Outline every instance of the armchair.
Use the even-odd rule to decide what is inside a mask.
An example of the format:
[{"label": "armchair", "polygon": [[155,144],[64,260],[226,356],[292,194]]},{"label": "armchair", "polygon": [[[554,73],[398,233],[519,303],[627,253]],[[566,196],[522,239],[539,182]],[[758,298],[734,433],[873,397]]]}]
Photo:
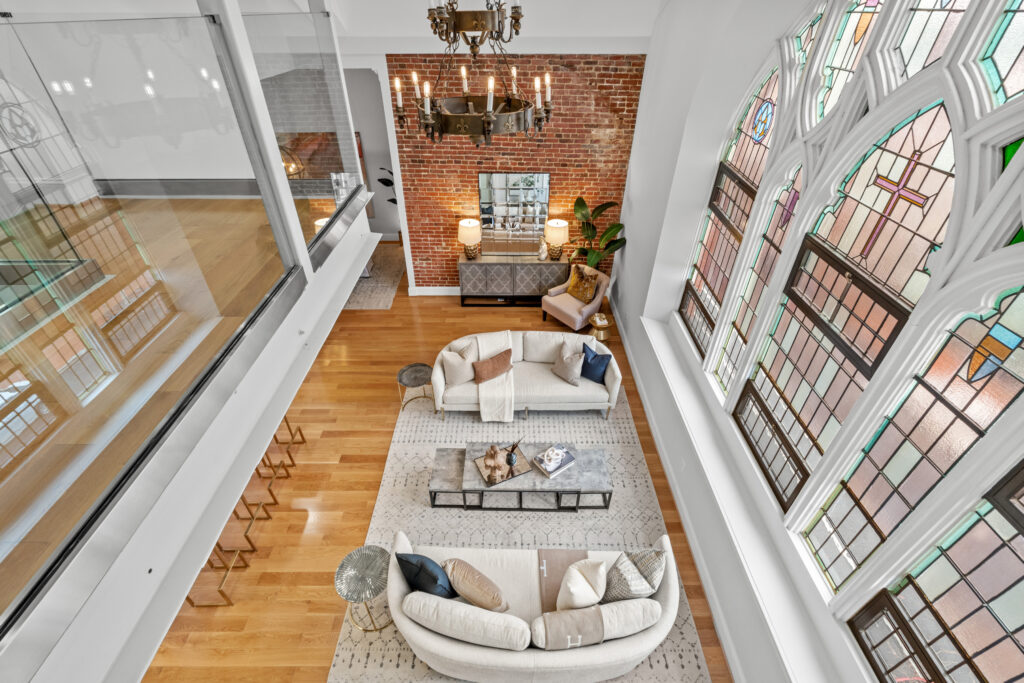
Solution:
[{"label": "armchair", "polygon": [[611,279],[605,274],[588,266],[581,266],[587,274],[597,273],[598,283],[594,297],[590,303],[585,303],[575,298],[567,292],[569,281],[549,290],[547,295],[542,297],[543,320],[549,314],[575,331],[580,330],[588,324],[589,317],[600,310],[605,295]]}]

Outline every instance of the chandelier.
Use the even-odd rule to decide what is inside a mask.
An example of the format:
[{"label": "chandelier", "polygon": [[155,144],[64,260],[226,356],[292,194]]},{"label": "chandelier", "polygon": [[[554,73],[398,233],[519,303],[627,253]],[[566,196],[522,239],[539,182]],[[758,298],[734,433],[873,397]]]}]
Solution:
[{"label": "chandelier", "polygon": [[[544,73],[545,91],[542,99],[541,76],[534,77],[534,94],[533,99],[519,87],[517,69],[509,64],[503,45],[519,32],[522,11],[519,5],[512,5],[512,23],[505,38],[505,3],[500,0],[487,0],[487,9],[480,11],[459,11],[457,0],[450,0],[436,6],[432,4],[428,14],[434,33],[445,41],[446,47],[435,81],[436,90],[432,93],[430,81],[424,81],[421,86],[417,72],[411,72],[418,122],[431,142],[441,142],[445,135],[466,135],[478,146],[482,143],[491,145],[493,136],[522,134],[535,138],[552,117],[550,73]],[[465,66],[461,67],[461,95],[443,94],[452,86],[455,54],[463,39],[468,45],[475,61],[482,44],[486,43],[497,58],[497,74],[488,77],[486,94],[474,95],[470,92],[469,75]],[[397,119],[402,129],[406,125],[401,78],[397,75],[394,80],[397,103]],[[500,87],[496,98],[496,84]]]}]

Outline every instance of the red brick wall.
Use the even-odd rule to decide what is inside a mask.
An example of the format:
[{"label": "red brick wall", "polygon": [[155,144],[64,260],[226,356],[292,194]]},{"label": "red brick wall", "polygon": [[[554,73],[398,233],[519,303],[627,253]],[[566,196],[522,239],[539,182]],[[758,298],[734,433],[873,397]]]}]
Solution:
[{"label": "red brick wall", "polygon": [[[495,57],[482,54],[475,64],[466,54],[458,57],[446,89],[435,85],[441,54],[388,55],[390,83],[397,74],[402,80],[407,126],[398,130],[398,147],[416,286],[458,286],[457,258],[462,248],[457,241],[457,222],[464,217],[479,217],[478,172],[547,172],[551,174],[549,216],[568,219],[572,238],[578,237],[578,226],[571,209],[577,196],[584,196],[592,207],[604,201],[622,201],[645,59],[643,55],[514,55],[509,62],[517,68],[521,84],[533,95],[533,77],[551,71],[553,116],[538,140],[517,136],[495,136],[491,147],[473,145],[467,137],[448,136],[439,144],[430,143],[416,123],[410,72],[430,80],[435,94],[452,96],[462,89],[458,70],[465,63],[470,73],[470,90],[483,95],[487,76],[495,72]],[[618,208],[604,213],[599,228],[618,221]],[[612,261],[608,258],[601,269],[609,269]],[[629,225],[622,234],[628,238]]]}]

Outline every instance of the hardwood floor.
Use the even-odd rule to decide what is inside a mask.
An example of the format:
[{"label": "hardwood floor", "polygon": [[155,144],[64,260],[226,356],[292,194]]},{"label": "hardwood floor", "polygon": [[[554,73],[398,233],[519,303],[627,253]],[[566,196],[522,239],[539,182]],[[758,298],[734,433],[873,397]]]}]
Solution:
[{"label": "hardwood floor", "polygon": [[[399,409],[394,373],[409,362],[432,363],[438,350],[451,340],[467,333],[506,329],[564,329],[555,321],[542,322],[538,308],[461,308],[456,297],[408,297],[404,276],[391,311],[343,310],[288,413],[293,423],[301,425],[309,442],[295,453],[298,465],[276,489],[280,504],[271,509],[272,519],[256,523],[253,539],[258,550],[250,556],[250,568],[234,571],[227,584],[233,607],[194,608],[184,604],[144,678],[150,683],[200,681],[325,682],[343,617],[344,603],[333,591],[333,574],[343,555],[364,542]],[[679,570],[713,681],[731,681],[700,581],[619,338],[608,341],[623,369],[624,385],[676,556]]]}]

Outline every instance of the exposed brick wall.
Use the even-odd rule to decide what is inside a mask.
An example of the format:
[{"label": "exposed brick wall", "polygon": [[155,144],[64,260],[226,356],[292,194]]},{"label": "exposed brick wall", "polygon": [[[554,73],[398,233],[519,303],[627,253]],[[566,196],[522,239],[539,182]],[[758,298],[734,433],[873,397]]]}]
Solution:
[{"label": "exposed brick wall", "polygon": [[[592,206],[605,201],[622,201],[645,59],[643,55],[514,55],[509,62],[518,68],[520,83],[532,94],[534,76],[550,71],[552,78],[553,118],[537,141],[520,136],[495,136],[492,146],[476,148],[466,137],[447,137],[439,144],[430,143],[416,124],[410,73],[415,70],[422,80],[429,79],[436,94],[452,95],[461,90],[458,69],[464,63],[470,71],[471,91],[484,94],[487,76],[496,72],[495,57],[482,54],[474,64],[467,55],[458,58],[447,88],[438,88],[434,82],[441,56],[433,54],[387,56],[390,80],[402,77],[407,126],[398,130],[398,148],[416,285],[421,286],[458,286],[457,258],[462,248],[456,240],[458,219],[479,216],[478,172],[547,172],[551,174],[550,217],[568,219],[573,240],[578,236],[578,226],[571,212],[576,197],[583,195]],[[618,208],[603,215],[601,227],[618,220]],[[601,269],[610,269],[612,259],[606,259]],[[629,225],[622,235],[628,237]]]}]

